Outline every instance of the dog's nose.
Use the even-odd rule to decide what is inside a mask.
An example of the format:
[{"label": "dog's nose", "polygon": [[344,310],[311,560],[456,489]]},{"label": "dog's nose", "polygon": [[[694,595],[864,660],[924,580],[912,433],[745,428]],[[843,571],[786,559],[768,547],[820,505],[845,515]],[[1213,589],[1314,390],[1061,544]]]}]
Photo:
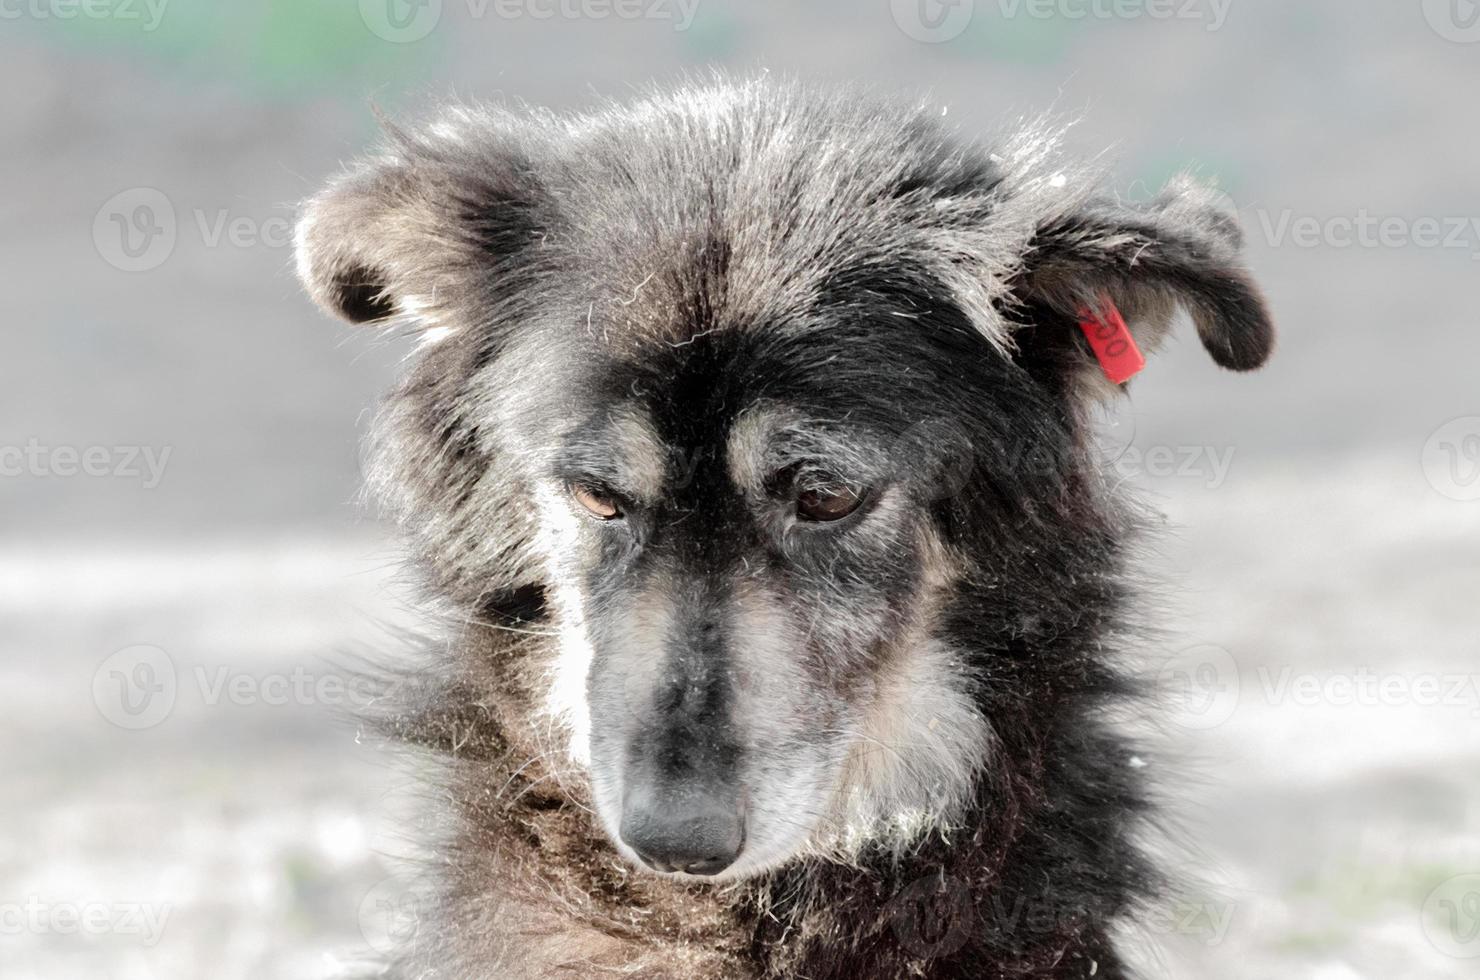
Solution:
[{"label": "dog's nose", "polygon": [[705,790],[659,793],[635,788],[628,792],[623,808],[620,830],[621,839],[647,864],[655,870],[708,876],[718,874],[733,864],[743,848],[745,836],[744,816],[739,806],[722,794]]}]

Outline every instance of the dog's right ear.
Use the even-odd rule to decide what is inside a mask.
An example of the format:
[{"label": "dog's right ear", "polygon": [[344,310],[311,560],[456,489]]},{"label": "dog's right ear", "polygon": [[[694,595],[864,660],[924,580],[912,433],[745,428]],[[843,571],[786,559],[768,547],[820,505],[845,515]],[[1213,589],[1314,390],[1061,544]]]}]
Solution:
[{"label": "dog's right ear", "polygon": [[546,195],[529,162],[511,143],[466,140],[436,124],[419,134],[390,131],[387,151],[350,167],[302,207],[295,231],[297,271],[310,296],[325,310],[352,323],[379,321],[400,315],[426,326],[446,326],[447,314],[517,271],[525,253],[537,245],[549,222]]},{"label": "dog's right ear", "polygon": [[1135,342],[1148,352],[1160,346],[1178,306],[1189,313],[1204,347],[1219,366],[1246,372],[1264,364],[1274,345],[1274,329],[1266,303],[1240,256],[1243,239],[1236,214],[1216,192],[1188,178],[1177,178],[1150,202],[1135,206],[1103,197],[1086,199],[1040,223],[1011,292],[1038,322],[1017,336],[1024,346],[1072,348],[1076,360],[1090,365],[1094,361],[1075,324],[1092,314],[1101,314],[1107,300],[1122,312]]}]

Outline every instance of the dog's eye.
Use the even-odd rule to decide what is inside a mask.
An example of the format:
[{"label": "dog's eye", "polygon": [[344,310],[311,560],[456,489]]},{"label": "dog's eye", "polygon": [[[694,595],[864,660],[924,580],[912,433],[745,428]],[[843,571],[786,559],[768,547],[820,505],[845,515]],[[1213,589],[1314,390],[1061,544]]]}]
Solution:
[{"label": "dog's eye", "polygon": [[570,490],[572,497],[587,511],[595,517],[602,520],[613,520],[623,515],[616,498],[608,491],[594,485],[583,483],[571,483]]},{"label": "dog's eye", "polygon": [[862,502],[863,494],[839,483],[805,489],[800,492],[797,498],[797,516],[804,520],[816,522],[829,522],[839,520],[854,512]]}]

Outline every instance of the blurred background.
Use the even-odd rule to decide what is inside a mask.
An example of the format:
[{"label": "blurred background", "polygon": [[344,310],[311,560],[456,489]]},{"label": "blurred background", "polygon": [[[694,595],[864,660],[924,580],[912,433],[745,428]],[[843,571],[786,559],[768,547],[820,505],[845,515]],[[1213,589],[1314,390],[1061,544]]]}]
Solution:
[{"label": "blurred background", "polygon": [[1480,976],[1480,188],[1480,6],[1470,0],[1306,0],[259,0],[0,0],[0,267],[5,296],[0,382],[0,978],[323,978],[414,925],[414,898],[393,877],[404,774],[340,717],[363,693],[342,687],[334,663],[345,650],[394,648],[385,624],[415,624],[396,582],[396,539],[358,504],[358,439],[411,345],[338,327],[313,310],[291,275],[292,206],[376,137],[373,106],[409,114],[447,97],[505,99],[569,109],[711,68],[772,71],[932,92],[968,130],[1048,110],[1079,120],[1070,141],[1087,155],[1109,150],[1118,191],[1138,197],[1187,167],[1221,184],[1244,216],[1251,260],[1283,329],[1279,354],[1258,376],[1221,374],[1185,331],[1105,422],[1119,473],[1168,515],[1147,571],[1169,581],[1165,649],[1145,652],[1172,703],[1167,733],[1180,762],[1162,776],[1205,884],[1146,930],[1157,947],[1154,976],[1454,978]]}]

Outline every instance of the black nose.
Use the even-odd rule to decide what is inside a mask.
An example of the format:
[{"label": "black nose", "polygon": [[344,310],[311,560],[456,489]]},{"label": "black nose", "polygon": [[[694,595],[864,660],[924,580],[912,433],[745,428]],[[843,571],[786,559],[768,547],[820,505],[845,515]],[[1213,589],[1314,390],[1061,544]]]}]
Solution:
[{"label": "black nose", "polygon": [[620,828],[620,837],[649,867],[662,872],[680,871],[695,875],[716,875],[734,863],[743,847],[745,838],[744,815],[733,795],[700,789],[660,792],[634,787],[626,794]]}]

